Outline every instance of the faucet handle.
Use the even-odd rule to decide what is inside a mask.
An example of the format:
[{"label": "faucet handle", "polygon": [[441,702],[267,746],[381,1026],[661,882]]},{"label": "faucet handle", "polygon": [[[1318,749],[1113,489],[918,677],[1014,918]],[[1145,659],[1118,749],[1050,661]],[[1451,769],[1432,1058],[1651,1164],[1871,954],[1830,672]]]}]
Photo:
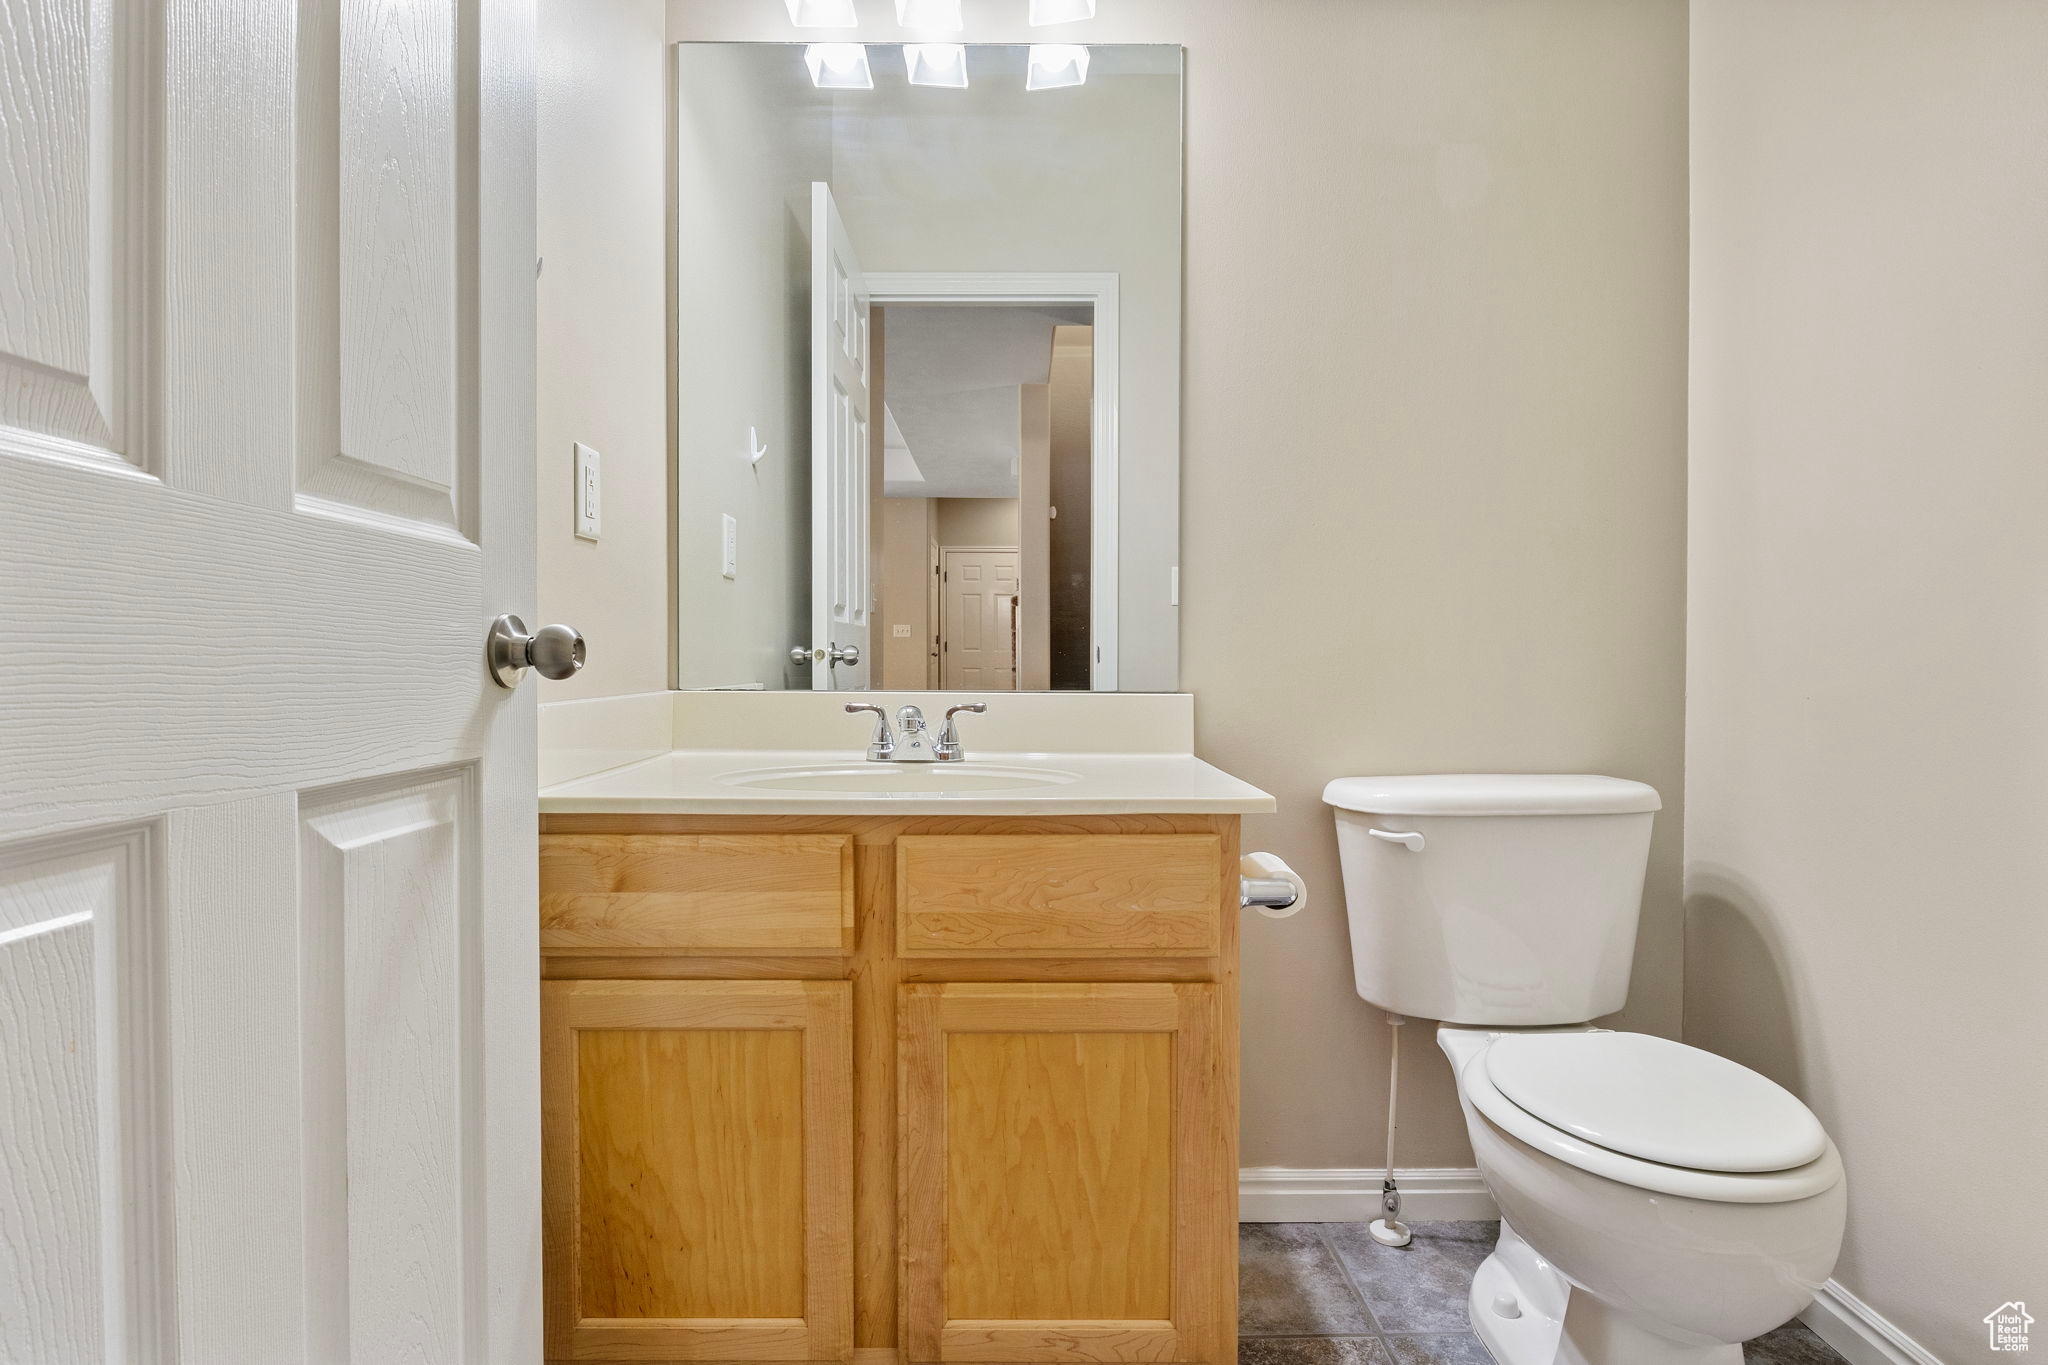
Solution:
[{"label": "faucet handle", "polygon": [[935,756],[943,761],[958,761],[964,758],[954,718],[958,713],[965,712],[979,714],[985,713],[988,709],[986,703],[977,702],[954,705],[945,712],[944,726],[935,750]]},{"label": "faucet handle", "polygon": [[890,726],[886,710],[877,704],[847,703],[844,708],[848,714],[872,713],[876,719],[874,732],[868,750],[868,757],[872,760],[885,759],[892,754],[896,746],[895,736]]}]

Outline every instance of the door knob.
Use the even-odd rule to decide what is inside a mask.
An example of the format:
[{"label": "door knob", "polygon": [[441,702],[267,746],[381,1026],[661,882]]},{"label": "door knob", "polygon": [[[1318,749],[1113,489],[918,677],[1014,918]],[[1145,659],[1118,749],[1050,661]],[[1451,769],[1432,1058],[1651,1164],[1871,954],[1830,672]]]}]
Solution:
[{"label": "door knob", "polygon": [[530,666],[550,681],[568,679],[583,667],[588,653],[584,639],[573,627],[557,624],[544,626],[529,635],[521,618],[507,613],[494,621],[487,637],[486,657],[488,670],[495,683],[507,689],[516,687]]},{"label": "door knob", "polygon": [[845,663],[851,666],[858,666],[862,652],[857,645],[841,646],[833,644],[828,648],[813,649],[802,646],[792,647],[789,655],[791,662],[798,665],[813,662]]}]

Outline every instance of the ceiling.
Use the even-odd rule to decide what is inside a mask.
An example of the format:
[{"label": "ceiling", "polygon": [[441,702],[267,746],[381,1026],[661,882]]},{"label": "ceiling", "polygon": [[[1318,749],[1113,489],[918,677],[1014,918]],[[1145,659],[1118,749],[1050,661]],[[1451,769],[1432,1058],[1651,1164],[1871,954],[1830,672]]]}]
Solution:
[{"label": "ceiling", "polygon": [[885,495],[892,497],[1018,497],[1020,385],[1047,383],[1054,326],[1091,322],[1089,306],[1018,305],[998,306],[915,304],[886,306],[883,361],[887,423],[885,434]]}]

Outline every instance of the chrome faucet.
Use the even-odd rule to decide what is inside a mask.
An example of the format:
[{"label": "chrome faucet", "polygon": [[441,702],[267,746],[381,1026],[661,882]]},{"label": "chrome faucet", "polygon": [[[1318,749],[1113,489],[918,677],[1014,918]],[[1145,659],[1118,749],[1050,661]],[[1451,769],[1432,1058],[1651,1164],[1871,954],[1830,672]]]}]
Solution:
[{"label": "chrome faucet", "polygon": [[935,741],[931,736],[926,719],[918,705],[903,705],[896,714],[896,727],[892,730],[886,710],[876,704],[846,703],[846,713],[872,713],[876,718],[875,729],[867,751],[868,760],[880,762],[958,762],[965,758],[954,718],[960,712],[985,713],[986,703],[961,704],[947,709],[943,730]]},{"label": "chrome faucet", "polygon": [[945,712],[944,726],[934,751],[935,761],[964,761],[965,754],[958,735],[955,716],[962,712],[982,714],[987,711],[986,703],[976,703],[957,704]]}]

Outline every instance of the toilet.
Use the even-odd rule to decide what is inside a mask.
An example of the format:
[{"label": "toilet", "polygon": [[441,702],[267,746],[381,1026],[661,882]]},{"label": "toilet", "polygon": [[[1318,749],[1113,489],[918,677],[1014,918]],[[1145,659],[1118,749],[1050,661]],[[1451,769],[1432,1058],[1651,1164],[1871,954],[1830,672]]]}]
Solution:
[{"label": "toilet", "polygon": [[1470,1299],[1471,1326],[1501,1365],[1741,1365],[1741,1342],[1782,1324],[1805,1306],[1830,1275],[1840,1248],[1846,1199],[1842,1161],[1819,1121],[1790,1091],[1731,1060],[1660,1037],[1596,1028],[1590,1021],[1618,1010],[1626,998],[1657,791],[1639,782],[1588,775],[1431,775],[1337,779],[1323,797],[1335,809],[1357,989],[1362,998],[1396,1015],[1437,1020],[1480,1171],[1502,1214],[1501,1241],[1476,1274]]}]

